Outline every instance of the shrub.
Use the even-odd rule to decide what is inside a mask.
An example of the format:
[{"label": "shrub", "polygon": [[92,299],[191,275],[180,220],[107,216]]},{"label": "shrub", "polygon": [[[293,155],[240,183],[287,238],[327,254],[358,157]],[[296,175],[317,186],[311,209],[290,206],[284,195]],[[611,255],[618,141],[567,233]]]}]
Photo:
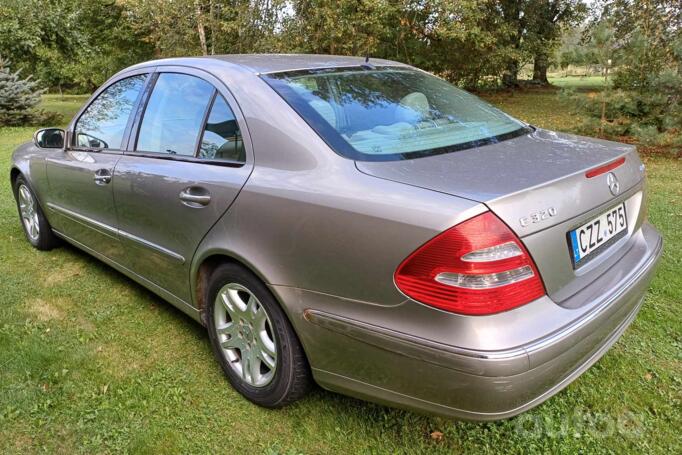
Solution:
[{"label": "shrub", "polygon": [[682,146],[682,76],[668,69],[659,75],[651,76],[647,89],[643,90],[625,89],[604,89],[601,93],[588,95],[577,94],[571,91],[563,91],[562,96],[571,100],[587,118],[581,129],[585,134],[608,136],[633,136],[644,145]]},{"label": "shrub", "polygon": [[0,126],[15,126],[57,123],[62,119],[60,114],[45,111],[37,108],[41,95],[46,90],[38,88],[38,81],[32,80],[30,76],[24,79],[20,78],[20,71],[11,72],[7,63],[0,59]]}]

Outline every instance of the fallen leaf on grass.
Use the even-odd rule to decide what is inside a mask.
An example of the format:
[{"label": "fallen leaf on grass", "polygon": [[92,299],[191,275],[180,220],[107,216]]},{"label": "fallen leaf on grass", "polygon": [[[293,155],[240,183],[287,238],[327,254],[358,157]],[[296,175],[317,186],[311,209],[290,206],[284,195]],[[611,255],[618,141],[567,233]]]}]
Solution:
[{"label": "fallen leaf on grass", "polygon": [[434,431],[430,433],[430,438],[435,441],[442,441],[444,436],[444,435],[442,432],[438,431]]}]

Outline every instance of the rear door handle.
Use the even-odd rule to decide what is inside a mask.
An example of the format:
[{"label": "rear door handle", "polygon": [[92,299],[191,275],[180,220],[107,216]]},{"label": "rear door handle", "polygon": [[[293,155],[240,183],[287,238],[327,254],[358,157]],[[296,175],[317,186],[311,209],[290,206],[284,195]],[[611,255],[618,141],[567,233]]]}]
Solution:
[{"label": "rear door handle", "polygon": [[209,193],[206,189],[199,187],[189,187],[179,192],[179,198],[182,202],[184,204],[191,207],[199,207],[208,205],[211,201],[211,197]]},{"label": "rear door handle", "polygon": [[99,185],[105,185],[110,183],[112,178],[111,171],[108,169],[99,169],[95,172],[94,179],[95,183]]}]

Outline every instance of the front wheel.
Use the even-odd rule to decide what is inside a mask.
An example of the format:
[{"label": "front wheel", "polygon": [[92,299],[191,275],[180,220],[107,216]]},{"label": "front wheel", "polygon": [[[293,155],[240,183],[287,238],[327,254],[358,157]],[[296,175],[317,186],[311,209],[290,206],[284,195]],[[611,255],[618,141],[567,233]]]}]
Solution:
[{"label": "front wheel", "polygon": [[24,177],[20,175],[16,179],[14,183],[14,190],[17,206],[23,229],[27,239],[32,246],[40,250],[50,250],[58,245],[58,240],[52,231],[51,227],[38,203],[34,193],[28,185]]},{"label": "front wheel", "polygon": [[304,396],[311,384],[308,364],[299,341],[285,314],[264,284],[249,271],[235,264],[223,264],[214,271],[207,286],[207,318],[209,335],[214,352],[226,376],[234,388],[249,400],[259,405],[271,408],[282,407]]}]

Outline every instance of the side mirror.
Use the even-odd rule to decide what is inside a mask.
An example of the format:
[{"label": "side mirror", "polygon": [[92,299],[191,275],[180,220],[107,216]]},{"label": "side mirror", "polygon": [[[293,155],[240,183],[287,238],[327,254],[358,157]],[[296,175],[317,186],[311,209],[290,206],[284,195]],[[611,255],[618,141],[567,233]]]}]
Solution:
[{"label": "side mirror", "polygon": [[64,147],[65,130],[57,128],[44,128],[35,132],[33,138],[35,145],[41,148],[53,148],[60,149]]}]

